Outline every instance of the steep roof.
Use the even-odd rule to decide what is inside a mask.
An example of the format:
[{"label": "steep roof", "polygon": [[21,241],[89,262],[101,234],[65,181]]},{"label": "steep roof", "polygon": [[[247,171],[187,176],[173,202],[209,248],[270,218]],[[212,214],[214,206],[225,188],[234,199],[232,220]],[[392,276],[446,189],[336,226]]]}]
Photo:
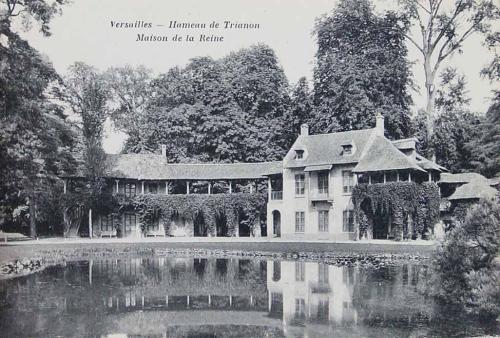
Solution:
[{"label": "steep roof", "polygon": [[414,160],[404,154],[389,140],[381,136],[376,136],[370,147],[366,152],[366,153],[360,160],[352,172],[363,172],[384,171],[406,169],[411,169],[419,171],[425,171],[419,167]]},{"label": "steep roof", "polygon": [[415,149],[416,144],[418,141],[417,139],[412,137],[413,138],[409,138],[396,140],[390,141],[399,149]]},{"label": "steep roof", "polygon": [[481,180],[475,179],[470,182],[458,187],[452,195],[448,197],[448,200],[463,200],[470,199],[491,198],[495,197],[498,193],[498,191],[490,186],[488,180]]},{"label": "steep roof", "polygon": [[[366,129],[362,130],[339,132],[326,134],[308,135],[306,136],[302,135],[298,137],[292,149],[306,149],[307,155],[304,160],[299,160],[291,158],[285,158],[284,164],[285,168],[295,168],[300,167],[333,164],[355,163],[359,161],[362,154],[374,130],[375,129]],[[354,152],[352,155],[346,156],[342,155],[343,148],[342,145],[352,143]]]},{"label": "steep roof", "polygon": [[444,167],[439,165],[434,162],[429,160],[418,154],[416,154],[416,163],[422,168],[426,170],[434,170],[442,172],[443,171],[449,171]]},{"label": "steep roof", "polygon": [[478,173],[471,172],[469,173],[457,173],[459,174],[445,173],[441,174],[440,182],[438,183],[453,184],[459,184],[468,183],[475,180],[483,181],[487,181],[487,178],[482,175]]},{"label": "steep roof", "polygon": [[272,173],[282,172],[282,161],[253,163],[211,163],[189,164],[178,164],[168,163],[166,158],[160,155],[152,154],[114,154],[112,155],[107,155],[105,176],[107,177],[146,180],[213,180],[236,179],[257,179]]}]

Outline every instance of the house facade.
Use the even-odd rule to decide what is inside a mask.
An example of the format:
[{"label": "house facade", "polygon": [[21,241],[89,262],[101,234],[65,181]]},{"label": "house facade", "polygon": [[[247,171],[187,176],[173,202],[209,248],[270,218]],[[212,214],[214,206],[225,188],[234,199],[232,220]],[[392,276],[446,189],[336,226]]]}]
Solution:
[{"label": "house facade", "polygon": [[[216,224],[211,228],[206,226],[208,216],[186,210],[163,217],[159,214],[149,218],[146,225],[138,216],[136,208],[122,206],[120,210],[105,212],[89,209],[86,224],[77,226],[68,225],[68,236],[85,235],[97,237],[194,236],[231,236],[268,237],[301,240],[357,240],[352,192],[355,186],[360,183],[371,184],[395,182],[437,182],[444,168],[416,153],[416,138],[391,141],[384,136],[384,118],[377,114],[375,127],[369,129],[314,135],[309,135],[308,125],[302,125],[300,134],[282,161],[255,163],[170,164],[166,156],[166,148],[162,146],[162,154],[128,154],[108,155],[105,176],[108,195],[132,200],[138,196],[164,196],[177,195],[182,203],[197,206],[210,202],[198,195],[225,195],[220,203],[231,204],[233,199],[251,198],[252,194],[267,192],[267,203],[264,213],[260,212],[252,227],[248,227],[248,215],[236,215],[232,230],[228,228],[229,216],[218,211],[211,222]],[[373,238],[385,239],[392,238],[392,223],[390,217],[373,221],[381,226],[373,229]],[[65,178],[64,192],[78,192],[78,183],[85,179],[83,174]]]},{"label": "house facade", "polygon": [[[357,236],[354,224],[355,220],[352,193],[354,186],[360,183],[372,184],[394,182],[437,182],[444,168],[420,156],[416,151],[416,142],[414,138],[392,141],[384,137],[384,117],[377,115],[375,128],[362,130],[315,135],[309,135],[308,126],[303,124],[301,133],[283,160],[283,174],[271,175],[269,203],[267,209],[268,233],[272,230],[273,236],[290,239],[319,240],[353,240]],[[382,239],[391,237],[391,226],[390,221],[385,220],[386,226],[372,236]]]}]

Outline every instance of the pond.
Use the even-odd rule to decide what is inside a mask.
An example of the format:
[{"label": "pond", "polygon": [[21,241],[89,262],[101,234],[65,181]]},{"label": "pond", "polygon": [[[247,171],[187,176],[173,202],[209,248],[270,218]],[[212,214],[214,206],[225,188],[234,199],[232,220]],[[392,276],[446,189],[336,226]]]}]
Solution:
[{"label": "pond", "polygon": [[427,277],[428,267],[421,262],[387,264],[383,267],[337,266],[314,262],[246,259],[240,258],[174,257],[138,257],[123,259],[107,259],[76,261],[50,267],[41,272],[0,282],[0,311],[1,335],[6,337],[25,336],[160,337],[427,337],[471,336],[495,332],[495,327],[486,327],[454,312],[445,310],[421,294],[420,289]]}]

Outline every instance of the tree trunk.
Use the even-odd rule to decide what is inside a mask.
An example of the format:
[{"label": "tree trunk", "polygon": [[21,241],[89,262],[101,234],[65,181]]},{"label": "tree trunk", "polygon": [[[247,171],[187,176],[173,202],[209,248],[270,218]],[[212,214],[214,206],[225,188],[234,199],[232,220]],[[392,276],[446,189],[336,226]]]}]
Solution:
[{"label": "tree trunk", "polygon": [[29,207],[30,225],[30,237],[35,238],[36,238],[37,234],[36,223],[36,210],[35,203],[34,194],[31,190],[28,198],[29,203]]},{"label": "tree trunk", "polygon": [[431,65],[431,53],[424,54],[424,56],[425,85],[426,89],[426,125],[428,150],[432,151],[430,147],[429,148],[431,136],[433,132],[433,123],[435,102],[435,88],[434,84],[435,78],[435,73]]}]

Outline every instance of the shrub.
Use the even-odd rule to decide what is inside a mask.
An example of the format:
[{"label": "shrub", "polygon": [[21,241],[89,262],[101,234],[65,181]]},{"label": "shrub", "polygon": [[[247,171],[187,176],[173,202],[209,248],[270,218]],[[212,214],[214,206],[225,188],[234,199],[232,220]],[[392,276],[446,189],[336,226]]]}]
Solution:
[{"label": "shrub", "polygon": [[477,314],[498,316],[500,312],[500,273],[494,259],[500,255],[500,207],[497,201],[482,200],[469,209],[463,222],[458,222],[455,228],[451,230],[435,252],[432,263],[434,272],[434,278],[431,292],[438,298],[446,302],[464,306],[467,311]]}]

